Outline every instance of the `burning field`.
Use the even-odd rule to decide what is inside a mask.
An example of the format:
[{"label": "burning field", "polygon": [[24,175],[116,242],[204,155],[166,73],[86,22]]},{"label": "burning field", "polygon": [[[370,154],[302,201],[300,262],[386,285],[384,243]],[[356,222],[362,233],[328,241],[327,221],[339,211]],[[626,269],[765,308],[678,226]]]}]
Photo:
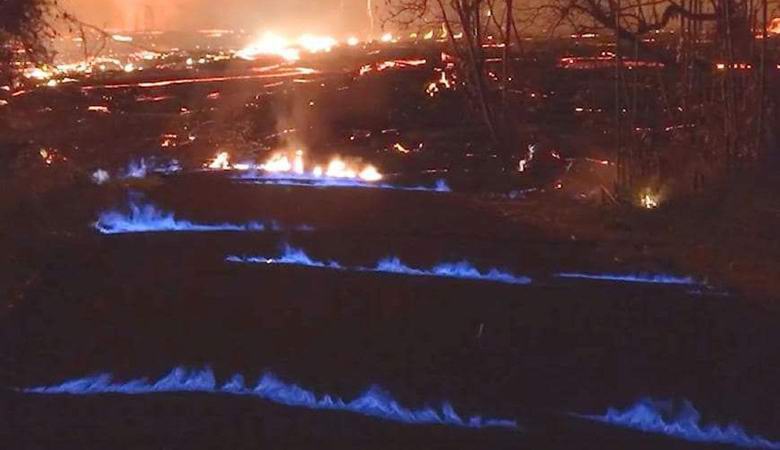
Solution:
[{"label": "burning field", "polygon": [[[155,31],[151,23],[181,16],[176,8],[122,5],[122,21],[150,22],[137,31],[81,26],[80,32],[59,38],[59,61],[22,67],[21,80],[0,90],[0,123],[12,132],[20,151],[0,174],[12,180],[0,208],[9,218],[0,235],[5,246],[0,345],[0,439],[9,449],[262,448],[404,449],[413,448],[610,449],[779,448],[777,313],[757,307],[726,281],[662,256],[686,246],[658,237],[679,222],[665,222],[674,187],[647,181],[628,192],[630,213],[616,215],[621,152],[611,148],[613,112],[598,78],[620,66],[631,71],[636,92],[665,74],[667,63],[638,57],[624,59],[594,33],[576,33],[552,42],[524,39],[529,47],[509,60],[509,46],[493,35],[475,45],[485,53],[486,91],[506,104],[519,105],[503,141],[479,121],[494,112],[480,106],[457,46],[471,37],[442,25],[379,32],[372,1],[364,9],[372,29],[288,32],[208,28],[176,32]],[[670,143],[690,125],[680,122],[640,124],[630,133]],[[99,56],[85,57],[91,34],[104,40]],[[633,217],[651,224],[649,234],[634,226]],[[659,31],[654,38],[665,45],[675,39]],[[578,215],[574,226],[559,211]],[[523,70],[524,77],[508,77],[510,70]]]}]

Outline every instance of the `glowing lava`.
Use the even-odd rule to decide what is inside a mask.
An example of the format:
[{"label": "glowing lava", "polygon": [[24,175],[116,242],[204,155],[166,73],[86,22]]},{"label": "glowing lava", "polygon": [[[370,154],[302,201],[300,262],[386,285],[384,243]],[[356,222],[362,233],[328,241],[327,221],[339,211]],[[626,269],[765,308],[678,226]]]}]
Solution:
[{"label": "glowing lava", "polygon": [[173,370],[166,376],[155,382],[144,379],[133,380],[122,383],[115,382],[108,373],[73,380],[54,386],[23,389],[23,393],[45,395],[81,395],[112,394],[139,395],[165,393],[192,392],[253,397],[288,406],[318,410],[345,411],[386,420],[412,424],[436,424],[469,428],[500,427],[516,429],[518,425],[515,420],[483,418],[479,416],[462,418],[448,402],[437,408],[410,409],[398,403],[393,397],[377,386],[373,386],[352,401],[345,401],[339,397],[326,394],[319,396],[314,391],[282,381],[270,373],[264,374],[254,386],[247,386],[242,375],[234,375],[223,384],[218,383],[213,372],[209,368],[194,370],[179,367]]},{"label": "glowing lava", "polygon": [[688,400],[683,401],[679,408],[675,408],[674,402],[664,402],[651,399],[642,399],[634,405],[622,411],[611,408],[603,415],[583,415],[575,414],[575,416],[626,428],[670,436],[690,441],[725,444],[730,444],[750,448],[780,449],[780,442],[773,442],[759,436],[751,436],[740,426],[736,424],[730,424],[726,426],[710,425],[700,425],[701,418],[700,414]]}]

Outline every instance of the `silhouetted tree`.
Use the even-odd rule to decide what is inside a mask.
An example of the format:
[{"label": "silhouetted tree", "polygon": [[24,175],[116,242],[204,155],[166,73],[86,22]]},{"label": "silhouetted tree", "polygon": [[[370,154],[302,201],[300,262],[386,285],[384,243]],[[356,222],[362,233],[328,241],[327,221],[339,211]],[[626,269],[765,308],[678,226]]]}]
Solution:
[{"label": "silhouetted tree", "polygon": [[46,43],[56,34],[52,24],[59,18],[64,18],[68,15],[58,8],[58,0],[0,0],[0,84],[8,84],[16,74],[21,64],[31,61],[35,62],[47,60],[51,55]]},{"label": "silhouetted tree", "polygon": [[[475,107],[492,140],[494,146],[509,162],[509,156],[517,150],[514,144],[514,133],[506,99],[507,85],[510,78],[510,47],[515,43],[519,44],[517,37],[517,28],[512,15],[514,4],[513,0],[385,0],[388,7],[390,21],[407,26],[425,26],[445,29],[451,49],[457,57],[460,73],[464,77],[466,92],[471,102]],[[490,39],[503,45],[503,67],[499,85],[500,96],[491,86],[496,86],[488,79],[487,60],[490,55],[484,44]]]}]

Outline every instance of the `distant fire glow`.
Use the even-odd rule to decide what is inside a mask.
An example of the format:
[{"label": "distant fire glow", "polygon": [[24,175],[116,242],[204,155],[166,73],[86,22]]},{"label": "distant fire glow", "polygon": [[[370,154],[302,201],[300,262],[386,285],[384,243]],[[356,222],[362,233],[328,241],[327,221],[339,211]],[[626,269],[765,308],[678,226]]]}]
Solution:
[{"label": "distant fire glow", "polygon": [[416,276],[438,277],[497,282],[512,284],[529,284],[533,281],[529,277],[515,275],[495,268],[480,270],[467,261],[440,263],[429,269],[414,268],[404,264],[398,257],[390,257],[380,260],[374,267],[348,267],[335,261],[322,261],[311,258],[303,250],[286,245],[279,257],[248,256],[229,256],[225,260],[234,263],[274,265],[293,265],[351,271],[387,273]]},{"label": "distant fire glow", "polygon": [[108,373],[72,380],[56,386],[29,388],[22,391],[28,394],[47,395],[92,395],[107,394],[144,395],[166,393],[203,393],[252,397],[292,407],[331,411],[344,411],[386,420],[410,424],[433,424],[469,428],[499,427],[517,429],[518,425],[515,420],[484,418],[479,416],[461,417],[450,404],[445,402],[438,408],[425,407],[418,409],[410,409],[400,404],[389,394],[377,386],[372,386],[357,398],[347,402],[338,396],[326,394],[319,395],[313,391],[281,380],[271,373],[264,374],[254,386],[247,385],[243,376],[234,375],[222,384],[218,383],[212,369],[194,370],[178,367],[156,382],[151,382],[146,378],[116,383]]},{"label": "distant fire glow", "polygon": [[780,18],[773,18],[771,22],[769,27],[768,28],[768,32],[771,34],[775,34],[780,35]]},{"label": "distant fire glow", "polygon": [[[310,34],[301,35],[298,39],[293,41],[272,32],[265,32],[261,37],[236,53],[239,58],[251,60],[255,59],[261,56],[277,56],[289,62],[293,62],[301,59],[301,52],[316,53],[329,52],[338,45],[337,39],[327,36],[321,36]],[[353,44],[348,45],[357,45],[357,43]]]},{"label": "distant fire glow", "polygon": [[706,443],[729,444],[747,448],[780,449],[780,441],[774,442],[762,437],[749,435],[741,426],[732,423],[726,426],[710,425],[701,425],[701,414],[696,410],[690,402],[684,400],[678,408],[673,402],[658,401],[651,399],[642,399],[631,407],[621,411],[611,408],[603,415],[575,415],[580,417],[621,427],[652,433],[662,434],[689,441]]}]

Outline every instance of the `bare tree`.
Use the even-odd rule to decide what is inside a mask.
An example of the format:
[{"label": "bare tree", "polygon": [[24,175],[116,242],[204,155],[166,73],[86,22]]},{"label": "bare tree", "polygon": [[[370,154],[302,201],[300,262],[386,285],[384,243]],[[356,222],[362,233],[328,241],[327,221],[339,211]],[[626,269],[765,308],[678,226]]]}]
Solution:
[{"label": "bare tree", "polygon": [[[507,100],[508,82],[511,77],[510,52],[512,45],[520,42],[517,38],[517,29],[513,16],[514,0],[385,0],[390,12],[389,20],[405,26],[426,26],[434,28],[443,28],[446,32],[451,49],[457,57],[460,72],[465,78],[466,91],[471,102],[475,107],[495,146],[501,154],[508,158],[513,151],[513,133]],[[488,78],[487,61],[489,54],[485,44],[489,41],[496,42],[503,47],[502,76],[499,84],[500,96]]]},{"label": "bare tree", "polygon": [[52,24],[58,20],[69,16],[57,7],[58,0],[0,0],[0,84],[8,84],[16,75],[19,64],[28,61],[38,61],[47,60],[51,55],[46,43],[57,34]]},{"label": "bare tree", "polygon": [[[665,113],[664,122],[690,136],[690,148],[710,170],[729,172],[753,161],[767,147],[763,138],[768,122],[764,116],[767,109],[766,65],[767,51],[767,3],[747,0],[552,0],[539,7],[551,15],[551,21],[557,24],[565,23],[578,32],[612,32],[616,38],[615,64],[616,136],[632,136],[625,131],[633,129],[636,124],[624,118],[636,116],[625,99],[628,84],[621,74],[621,53],[633,46],[637,54],[662,63],[665,68],[657,86]],[[643,172],[635,166],[643,162],[630,157],[619,158],[622,185],[630,186],[633,173]],[[676,46],[663,45],[654,39],[656,32],[675,32]],[[633,147],[637,143],[618,138],[618,155],[624,155],[624,146]],[[648,156],[657,161],[660,149],[656,146]]]}]

